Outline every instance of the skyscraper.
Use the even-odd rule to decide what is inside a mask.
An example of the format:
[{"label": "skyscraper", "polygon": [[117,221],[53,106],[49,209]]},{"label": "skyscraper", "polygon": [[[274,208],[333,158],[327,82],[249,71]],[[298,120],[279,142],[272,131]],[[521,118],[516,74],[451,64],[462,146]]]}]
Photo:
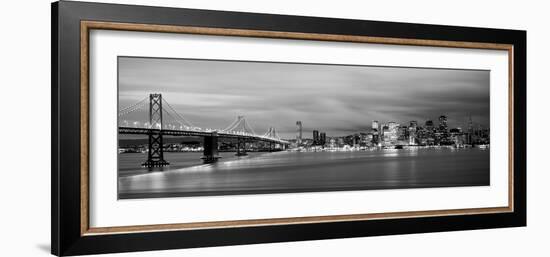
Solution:
[{"label": "skyscraper", "polygon": [[320,144],[319,131],[317,130],[313,130],[313,145],[318,145]]},{"label": "skyscraper", "polygon": [[395,122],[389,122],[389,141],[393,144],[395,144],[398,138],[398,132],[400,124],[399,124]]},{"label": "skyscraper", "polygon": [[434,127],[434,124],[432,120],[428,120],[425,122],[425,126],[427,130],[432,131]]},{"label": "skyscraper", "polygon": [[386,123],[382,124],[382,125],[380,129],[380,133],[379,133],[381,141],[385,141],[386,140],[385,135],[389,129],[389,127],[387,123]]},{"label": "skyscraper", "polygon": [[474,131],[472,119],[470,114],[468,126],[467,140],[466,138],[467,144],[473,144],[473,137]]},{"label": "skyscraper", "polygon": [[393,145],[397,142],[398,136],[399,124],[393,121],[383,125],[382,130],[382,134],[381,138],[385,145]]},{"label": "skyscraper", "polygon": [[302,122],[300,121],[296,121],[297,131],[296,140],[296,142],[299,146],[302,142]]},{"label": "skyscraper", "polygon": [[372,129],[374,129],[378,130],[379,128],[379,124],[377,120],[373,120],[372,123]]},{"label": "skyscraper", "polygon": [[442,114],[439,118],[439,130],[442,131],[447,131],[447,116],[443,115]]},{"label": "skyscraper", "polygon": [[326,143],[326,134],[325,132],[321,132],[320,135],[320,145],[324,146]]},{"label": "skyscraper", "polygon": [[408,132],[409,145],[416,145],[417,130],[417,121],[410,121],[409,131]]}]

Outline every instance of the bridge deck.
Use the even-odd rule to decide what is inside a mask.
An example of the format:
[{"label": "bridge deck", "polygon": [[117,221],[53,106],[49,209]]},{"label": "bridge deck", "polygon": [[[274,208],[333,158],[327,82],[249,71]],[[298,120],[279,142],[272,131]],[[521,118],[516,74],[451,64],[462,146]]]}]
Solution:
[{"label": "bridge deck", "polygon": [[202,137],[213,136],[213,133],[217,133],[217,137],[253,140],[276,143],[281,144],[289,144],[289,142],[287,141],[255,135],[246,135],[229,133],[225,132],[209,131],[183,130],[159,129],[144,128],[126,127],[118,127],[118,134],[139,134],[143,135],[154,134],[159,134],[171,136],[197,136]]}]

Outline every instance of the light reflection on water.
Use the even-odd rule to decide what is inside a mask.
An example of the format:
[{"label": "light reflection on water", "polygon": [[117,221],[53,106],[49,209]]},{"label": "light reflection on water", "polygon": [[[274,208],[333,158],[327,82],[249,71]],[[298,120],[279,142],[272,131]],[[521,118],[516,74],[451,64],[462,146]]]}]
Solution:
[{"label": "light reflection on water", "polygon": [[489,152],[477,149],[393,149],[377,151],[333,152],[294,152],[250,153],[249,156],[235,157],[233,153],[222,153],[223,157],[219,162],[212,164],[201,164],[199,153],[167,153],[165,158],[173,164],[162,171],[151,172],[138,166],[146,157],[142,154],[119,154],[119,193],[121,198],[138,198],[172,196],[288,192],[403,188],[420,187],[465,186],[489,185]]}]

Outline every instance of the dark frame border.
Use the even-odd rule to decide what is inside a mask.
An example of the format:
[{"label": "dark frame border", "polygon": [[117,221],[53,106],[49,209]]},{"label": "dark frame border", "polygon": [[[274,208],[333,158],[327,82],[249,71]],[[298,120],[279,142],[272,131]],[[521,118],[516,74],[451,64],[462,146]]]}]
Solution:
[{"label": "dark frame border", "polygon": [[[307,17],[152,7],[61,1],[52,4],[52,211],[52,254],[68,255],[153,250],[225,245],[307,240],[412,233],[522,226],[526,225],[526,31],[458,27]],[[281,31],[297,33],[381,37],[400,39],[431,40],[473,42],[513,45],[513,133],[514,207],[513,212],[391,219],[261,226],[215,228],[188,230],[87,235],[81,234],[81,194],[88,194],[80,188],[81,150],[81,126],[80,75],[82,67],[80,63],[81,24],[82,20],[107,22],[128,23],[270,31]]]}]

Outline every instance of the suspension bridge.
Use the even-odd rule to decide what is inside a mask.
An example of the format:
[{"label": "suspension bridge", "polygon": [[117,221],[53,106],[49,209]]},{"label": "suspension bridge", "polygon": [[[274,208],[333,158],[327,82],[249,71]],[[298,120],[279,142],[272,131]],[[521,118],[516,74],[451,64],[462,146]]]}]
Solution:
[{"label": "suspension bridge", "polygon": [[118,134],[148,135],[148,156],[142,166],[147,167],[157,167],[169,165],[169,162],[164,159],[163,136],[186,136],[201,137],[204,139],[202,160],[206,163],[216,162],[220,157],[218,153],[218,139],[232,139],[236,141],[236,155],[241,156],[246,154],[246,142],[263,142],[269,145],[270,149],[285,149],[289,144],[289,142],[281,139],[274,128],[270,127],[266,133],[262,134],[257,134],[246,120],[244,116],[238,116],[230,125],[223,129],[203,128],[194,125],[177,112],[168,102],[163,99],[161,94],[151,94],[136,103],[119,110],[118,115]]}]

